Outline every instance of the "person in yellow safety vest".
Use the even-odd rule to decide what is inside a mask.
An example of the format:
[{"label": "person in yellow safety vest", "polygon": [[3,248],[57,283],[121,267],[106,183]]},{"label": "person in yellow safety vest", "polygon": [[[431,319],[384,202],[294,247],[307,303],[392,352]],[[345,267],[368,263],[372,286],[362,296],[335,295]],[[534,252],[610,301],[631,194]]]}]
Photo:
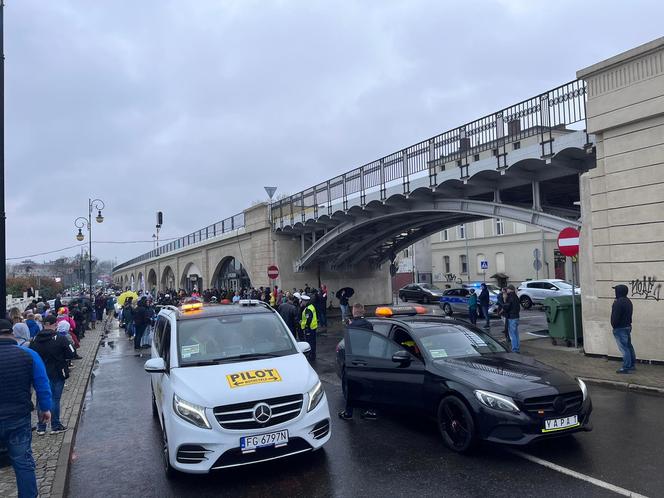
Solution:
[{"label": "person in yellow safety vest", "polygon": [[309,359],[312,361],[316,359],[316,335],[318,324],[317,315],[315,307],[311,302],[309,296],[302,294],[300,300],[302,310],[300,326],[303,335],[303,339],[310,344],[311,350],[309,353]]}]

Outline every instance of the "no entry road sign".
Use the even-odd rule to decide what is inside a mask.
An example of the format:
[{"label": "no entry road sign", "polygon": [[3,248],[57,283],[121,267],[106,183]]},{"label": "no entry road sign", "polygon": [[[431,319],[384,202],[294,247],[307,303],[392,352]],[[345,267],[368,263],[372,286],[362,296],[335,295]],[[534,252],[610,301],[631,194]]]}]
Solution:
[{"label": "no entry road sign", "polygon": [[269,279],[273,280],[278,278],[279,274],[279,270],[277,266],[275,265],[269,265],[267,269],[267,274]]},{"label": "no entry road sign", "polygon": [[558,246],[561,254],[567,256],[572,257],[577,255],[579,251],[579,231],[574,228],[569,227],[564,229],[559,233],[558,240]]}]

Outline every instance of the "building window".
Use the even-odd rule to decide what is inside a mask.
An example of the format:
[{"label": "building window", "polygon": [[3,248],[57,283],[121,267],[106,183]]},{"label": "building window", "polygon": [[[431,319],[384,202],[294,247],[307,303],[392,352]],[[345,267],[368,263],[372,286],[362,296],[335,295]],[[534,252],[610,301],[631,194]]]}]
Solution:
[{"label": "building window", "polygon": [[504,220],[497,218],[495,222],[495,231],[496,235],[502,235],[505,233],[504,224]]},{"label": "building window", "polygon": [[451,273],[450,262],[450,257],[448,256],[444,256],[443,258],[443,262],[444,272],[447,274]]},{"label": "building window", "polygon": [[442,232],[442,241],[449,241],[449,231],[448,229],[444,229]]},{"label": "building window", "polygon": [[473,158],[475,162],[479,161],[480,159],[480,154],[474,154],[474,157]]},{"label": "building window", "polygon": [[409,257],[409,251],[410,250],[406,249],[404,251],[404,257],[407,258]]},{"label": "building window", "polygon": [[466,237],[466,229],[465,224],[464,224],[457,226],[458,232],[458,238],[461,239],[465,239]]},{"label": "building window", "polygon": [[460,263],[461,273],[463,274],[467,274],[468,272],[468,265],[466,255],[460,255],[459,259]]},{"label": "building window", "polygon": [[519,143],[518,141],[513,143],[513,150],[517,150],[520,149],[520,141]]},{"label": "building window", "polygon": [[478,254],[477,255],[477,273],[479,274],[483,274],[485,270],[483,270],[480,263],[486,259],[484,254],[480,253]]},{"label": "building window", "polygon": [[499,252],[495,254],[496,262],[496,272],[499,273],[505,273],[505,256],[503,252]]}]

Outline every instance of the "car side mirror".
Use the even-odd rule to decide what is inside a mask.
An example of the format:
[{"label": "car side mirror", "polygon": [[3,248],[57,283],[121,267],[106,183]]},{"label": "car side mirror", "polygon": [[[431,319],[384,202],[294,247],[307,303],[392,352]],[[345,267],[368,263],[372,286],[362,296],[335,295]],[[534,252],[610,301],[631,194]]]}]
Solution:
[{"label": "car side mirror", "polygon": [[410,355],[407,351],[403,350],[402,350],[395,352],[392,357],[392,361],[396,363],[398,363],[402,366],[406,366],[411,363],[411,359]]},{"label": "car side mirror", "polygon": [[300,341],[302,342],[297,342],[297,344],[298,348],[301,353],[305,354],[311,351],[311,347],[309,343],[308,342]]},{"label": "car side mirror", "polygon": [[167,371],[166,365],[163,358],[153,358],[146,361],[144,366],[144,370],[149,373],[166,373]]}]

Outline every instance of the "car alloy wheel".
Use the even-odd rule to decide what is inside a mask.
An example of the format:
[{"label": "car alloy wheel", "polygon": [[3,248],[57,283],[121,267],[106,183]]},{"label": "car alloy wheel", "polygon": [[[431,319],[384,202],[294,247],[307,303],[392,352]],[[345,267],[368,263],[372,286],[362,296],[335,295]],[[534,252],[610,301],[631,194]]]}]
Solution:
[{"label": "car alloy wheel", "polygon": [[448,316],[452,316],[453,312],[453,311],[450,304],[449,303],[445,303],[443,306],[443,312]]},{"label": "car alloy wheel", "polygon": [[476,444],[477,440],[474,422],[471,414],[463,401],[455,396],[448,396],[441,401],[438,410],[438,425],[445,444],[455,452],[464,453],[468,452],[473,449]]},{"label": "car alloy wheel", "polygon": [[163,446],[162,451],[162,455],[164,470],[166,477],[170,479],[176,477],[177,473],[176,469],[174,469],[170,463],[170,456],[168,444],[168,440],[166,432],[165,424],[162,433],[162,442]]},{"label": "car alloy wheel", "polygon": [[525,295],[520,298],[520,303],[523,308],[527,310],[531,308],[533,304],[531,299],[529,296]]}]

